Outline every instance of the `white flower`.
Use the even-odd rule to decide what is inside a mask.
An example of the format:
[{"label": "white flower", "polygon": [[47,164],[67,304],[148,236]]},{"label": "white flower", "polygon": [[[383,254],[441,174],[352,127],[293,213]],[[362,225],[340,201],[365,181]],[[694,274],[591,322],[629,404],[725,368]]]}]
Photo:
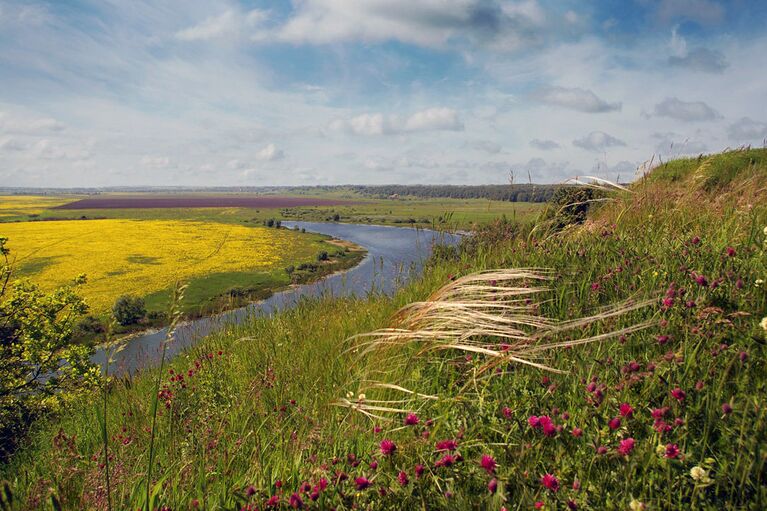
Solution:
[{"label": "white flower", "polygon": [[765,317],[761,320],[760,325],[765,331],[767,331],[767,317]]},{"label": "white flower", "polygon": [[354,397],[354,393],[352,391],[348,391],[347,393],[347,397],[348,399],[352,399]]},{"label": "white flower", "polygon": [[755,284],[755,286],[759,287],[760,286],[764,284],[764,280],[762,279],[756,279]]},{"label": "white flower", "polygon": [[690,476],[696,481],[700,481],[707,477],[707,471],[701,467],[699,466],[694,466],[690,471]]},{"label": "white flower", "polygon": [[765,226],[763,230],[764,235],[767,236],[767,226]]},{"label": "white flower", "polygon": [[699,466],[694,466],[690,471],[690,477],[697,482],[707,484],[712,482],[712,479],[708,476],[708,471],[703,468]]},{"label": "white flower", "polygon": [[358,397],[359,402],[360,401],[364,401],[366,398],[365,394],[364,393],[360,393]]}]

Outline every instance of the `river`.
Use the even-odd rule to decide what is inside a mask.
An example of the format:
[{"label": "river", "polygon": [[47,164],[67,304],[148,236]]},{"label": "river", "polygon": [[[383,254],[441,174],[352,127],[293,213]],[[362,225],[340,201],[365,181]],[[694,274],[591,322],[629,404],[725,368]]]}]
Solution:
[{"label": "river", "polygon": [[[424,261],[429,257],[434,243],[455,244],[460,239],[459,235],[420,229],[357,224],[307,222],[286,222],[281,225],[290,228],[296,227],[350,241],[365,248],[368,252],[362,262],[349,270],[328,276],[313,283],[293,287],[277,293],[262,301],[217,315],[185,322],[177,327],[174,340],[168,345],[166,357],[170,358],[207,336],[231,325],[241,323],[254,316],[267,315],[294,306],[300,298],[324,296],[363,296],[371,292],[391,293],[408,280],[420,273]],[[162,344],[167,333],[166,329],[132,336],[121,352],[116,355],[110,373],[131,373],[159,362]],[[105,354],[100,348],[92,358],[93,362],[103,366]]]}]

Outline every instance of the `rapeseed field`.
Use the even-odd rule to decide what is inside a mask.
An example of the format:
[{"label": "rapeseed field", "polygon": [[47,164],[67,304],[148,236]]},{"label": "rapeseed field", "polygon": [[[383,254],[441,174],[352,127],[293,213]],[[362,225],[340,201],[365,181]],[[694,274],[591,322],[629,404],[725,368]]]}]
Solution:
[{"label": "rapeseed field", "polygon": [[0,225],[0,234],[7,237],[21,275],[28,277],[45,288],[52,289],[84,273],[88,279],[81,292],[96,315],[107,312],[118,296],[125,294],[146,295],[168,288],[176,280],[188,281],[215,273],[270,271],[313,256],[322,248],[319,239],[282,229],[271,229],[210,222],[188,221],[106,219],[102,220],[27,222]]},{"label": "rapeseed field", "polygon": [[33,196],[29,195],[19,196],[10,195],[6,196],[0,196],[0,221],[11,219],[15,217],[22,217],[32,215],[37,215],[51,208],[56,207],[71,202],[77,198],[62,196]]}]

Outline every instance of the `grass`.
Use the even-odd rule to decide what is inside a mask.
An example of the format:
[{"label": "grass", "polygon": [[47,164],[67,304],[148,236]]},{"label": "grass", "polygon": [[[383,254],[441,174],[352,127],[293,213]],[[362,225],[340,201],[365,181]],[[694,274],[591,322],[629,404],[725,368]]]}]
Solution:
[{"label": "grass", "polygon": [[[715,157],[706,168],[723,169],[715,191],[695,178],[702,163],[690,159],[686,173],[660,168],[655,175],[595,206],[585,223],[556,232],[500,222],[478,229],[475,240],[458,253],[439,250],[422,277],[391,297],[313,299],[269,318],[257,318],[209,337],[159,371],[112,382],[108,398],[112,498],[117,509],[144,507],[146,487],[152,488],[156,505],[176,509],[262,509],[273,498],[283,510],[292,505],[328,509],[659,509],[764,509],[767,501],[765,329],[759,324],[767,314],[767,215],[763,149]],[[25,448],[1,470],[17,508],[48,508],[53,494],[65,509],[104,509],[106,500],[103,440],[94,420],[100,403],[83,402],[62,416],[38,423]],[[416,335],[393,350],[366,350],[361,335],[390,328],[423,329],[449,331],[452,346],[434,351]],[[479,332],[457,315],[434,316],[435,303],[464,304],[479,299],[486,328]],[[502,356],[519,350],[508,339],[516,331],[531,365]],[[155,434],[153,480],[145,481],[150,434]],[[156,378],[161,381],[157,428],[150,427]],[[646,300],[652,305],[608,313],[621,304]],[[749,162],[732,172],[718,158]],[[468,276],[501,268],[495,279]],[[516,309],[491,310],[493,302]],[[458,342],[488,351],[460,349]],[[554,343],[560,346],[542,351],[535,348]],[[500,326],[515,317],[513,328]]]},{"label": "grass", "polygon": [[[543,206],[536,203],[517,203],[476,199],[427,199],[406,197],[399,199],[372,199],[346,196],[341,197],[364,201],[364,203],[345,206],[331,206],[265,209],[229,208],[107,209],[77,210],[60,210],[44,209],[43,204],[36,206],[38,213],[33,219],[74,219],[89,218],[160,220],[183,220],[208,221],[246,225],[258,225],[271,218],[283,220],[332,221],[337,213],[341,222],[409,226],[416,225],[421,227],[438,225],[442,228],[468,229],[473,225],[485,223],[504,216],[523,222],[532,220]],[[339,192],[327,192],[316,196],[320,198],[338,198]],[[13,197],[0,197],[0,212],[5,203]],[[0,222],[5,219],[0,215]]]}]

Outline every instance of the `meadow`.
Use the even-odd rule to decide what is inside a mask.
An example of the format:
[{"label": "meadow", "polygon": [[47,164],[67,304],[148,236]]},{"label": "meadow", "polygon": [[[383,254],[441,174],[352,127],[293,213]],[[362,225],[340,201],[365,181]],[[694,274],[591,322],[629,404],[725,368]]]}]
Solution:
[{"label": "meadow", "polygon": [[18,276],[29,278],[48,291],[73,280],[80,274],[86,274],[87,282],[79,289],[94,314],[106,318],[118,296],[127,294],[146,297],[148,311],[164,311],[167,307],[167,296],[174,282],[183,281],[192,285],[184,306],[186,312],[198,311],[215,296],[233,288],[257,288],[265,292],[291,284],[284,267],[315,261],[321,251],[335,252],[337,248],[325,242],[327,237],[284,229],[236,225],[208,221],[104,219],[8,223],[2,226],[3,235],[11,240]]},{"label": "meadow", "polygon": [[[166,366],[129,379],[109,381],[103,404],[88,398],[36,427],[23,449],[1,469],[9,509],[231,509],[632,509],[764,509],[767,504],[767,386],[765,360],[767,328],[767,150],[748,150],[668,163],[625,190],[606,191],[581,224],[562,225],[563,207],[550,208],[537,222],[523,223],[499,220],[482,227],[457,250],[437,250],[424,275],[391,297],[374,294],[362,299],[312,299],[270,318],[256,318],[210,337]],[[98,425],[104,409],[108,420],[106,442]],[[153,426],[153,403],[160,404]]]},{"label": "meadow", "polygon": [[[442,229],[466,229],[504,216],[520,222],[531,221],[544,207],[539,203],[511,202],[481,199],[426,198],[404,197],[393,199],[372,199],[356,193],[336,190],[287,197],[305,202],[328,201],[331,205],[310,205],[283,207],[279,205],[275,207],[234,207],[112,208],[97,209],[99,202],[90,202],[87,209],[72,209],[81,197],[74,196],[58,199],[50,204],[37,198],[28,198],[27,205],[36,212],[31,216],[0,216],[0,222],[7,220],[97,219],[192,220],[242,224],[260,224],[271,218],[278,220],[330,221],[405,226],[434,227]],[[102,194],[98,200],[108,204],[111,197],[115,202],[133,197],[146,198],[147,194]],[[221,194],[199,193],[199,197],[209,199],[218,197],[237,198],[249,198],[240,194]],[[4,208],[3,204],[21,200],[14,196],[2,196],[0,200],[0,211]],[[57,208],[66,204],[66,209]]]}]

